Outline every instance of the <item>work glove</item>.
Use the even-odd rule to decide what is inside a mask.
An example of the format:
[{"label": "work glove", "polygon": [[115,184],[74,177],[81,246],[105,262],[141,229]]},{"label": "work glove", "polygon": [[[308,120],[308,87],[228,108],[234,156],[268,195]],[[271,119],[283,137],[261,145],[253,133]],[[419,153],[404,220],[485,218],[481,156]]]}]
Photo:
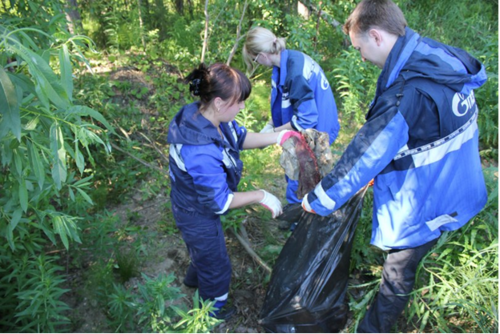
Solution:
[{"label": "work glove", "polygon": [[286,142],[289,138],[294,137],[298,137],[296,138],[301,139],[302,135],[299,132],[290,130],[282,130],[279,134],[277,138],[277,145],[278,143],[281,147],[285,141]]},{"label": "work glove", "polygon": [[260,189],[264,194],[264,197],[259,203],[267,209],[272,212],[272,218],[274,218],[278,216],[282,213],[282,205],[279,199],[275,196],[268,192],[264,190]]},{"label": "work glove", "polygon": [[309,203],[307,198],[308,196],[308,194],[306,194],[303,199],[302,202],[302,208],[307,212],[314,213],[314,214],[316,213],[311,207]]},{"label": "work glove", "polygon": [[260,132],[261,133],[272,133],[274,132],[274,128],[273,124],[269,123],[265,125]]}]

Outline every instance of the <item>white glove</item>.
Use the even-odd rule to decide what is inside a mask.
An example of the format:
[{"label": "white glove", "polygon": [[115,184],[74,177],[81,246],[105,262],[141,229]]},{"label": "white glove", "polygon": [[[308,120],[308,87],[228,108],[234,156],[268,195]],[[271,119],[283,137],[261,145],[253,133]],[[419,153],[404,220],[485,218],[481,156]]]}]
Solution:
[{"label": "white glove", "polygon": [[260,132],[261,133],[273,133],[274,131],[274,126],[270,123],[269,123],[265,125]]},{"label": "white glove", "polygon": [[311,207],[309,203],[307,198],[308,196],[308,194],[306,194],[303,199],[301,204],[303,209],[307,212],[314,213],[316,213]]},{"label": "white glove", "polygon": [[264,190],[260,189],[264,194],[264,198],[259,202],[262,205],[272,213],[272,218],[274,218],[278,216],[282,213],[282,205],[279,199],[275,196],[268,192]]}]

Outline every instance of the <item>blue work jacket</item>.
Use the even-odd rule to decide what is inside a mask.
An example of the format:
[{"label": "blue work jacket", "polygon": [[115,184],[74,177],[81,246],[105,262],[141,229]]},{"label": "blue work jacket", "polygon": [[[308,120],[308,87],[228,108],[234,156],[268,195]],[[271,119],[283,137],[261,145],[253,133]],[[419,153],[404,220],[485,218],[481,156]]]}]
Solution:
[{"label": "blue work jacket", "polygon": [[441,232],[459,229],[483,208],[487,200],[487,195],[478,148],[479,144],[477,119],[479,110],[472,91],[485,83],[486,75],[483,65],[464,51],[421,36],[407,27],[405,36],[399,37],[388,58],[378,80],[376,94],[366,118],[366,122],[352,141],[335,167],[307,197],[313,210],[320,215],[327,215],[340,207],[362,187],[374,178],[374,194],[373,225],[371,243],[383,249],[400,249],[420,246],[440,236]]},{"label": "blue work jacket", "polygon": [[243,163],[240,159],[240,152],[247,133],[246,129],[240,126],[234,121],[219,124],[224,138],[222,138],[214,125],[199,112],[200,103],[196,102],[183,107],[170,123],[167,141],[170,145],[169,156],[171,187],[171,202],[184,209],[202,215],[212,216],[226,213],[232,200],[240,180],[243,167]]},{"label": "blue work jacket", "polygon": [[291,50],[283,50],[281,54],[280,67],[273,67],[271,101],[271,112],[274,126],[278,127],[289,122],[295,130],[300,131],[309,128],[328,133],[330,144],[337,138],[340,127],[335,100],[329,83],[321,67],[310,57],[302,52]]}]

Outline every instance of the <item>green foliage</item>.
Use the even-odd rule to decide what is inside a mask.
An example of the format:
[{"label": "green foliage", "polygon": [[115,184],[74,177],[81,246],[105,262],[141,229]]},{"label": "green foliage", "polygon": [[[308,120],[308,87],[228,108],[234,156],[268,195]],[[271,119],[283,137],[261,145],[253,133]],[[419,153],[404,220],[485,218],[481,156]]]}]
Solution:
[{"label": "green foliage", "polygon": [[[113,289],[109,299],[109,315],[112,327],[121,332],[136,331],[140,329],[145,332],[168,333],[172,332],[191,333],[209,333],[220,321],[209,316],[210,312],[214,311],[213,302],[202,301],[196,292],[193,298],[193,309],[187,311],[179,306],[174,306],[174,302],[183,297],[178,288],[170,286],[175,279],[173,275],[165,276],[161,275],[154,280],[143,274],[144,284],[139,284],[137,288],[138,293],[134,294],[120,285],[113,285]],[[137,325],[133,322],[137,320]]]},{"label": "green foliage", "polygon": [[135,296],[129,291],[119,284],[113,284],[113,287],[109,295],[108,310],[110,317],[110,326],[115,329],[116,332],[128,332],[133,330],[134,326],[134,318],[136,306]]},{"label": "green foliage", "polygon": [[381,258],[383,253],[375,247],[367,247],[370,243],[372,231],[372,225],[373,189],[370,187],[366,193],[364,199],[362,213],[356,229],[351,257],[351,262],[350,266],[351,270],[355,270],[363,275],[367,275],[376,277],[380,277],[381,266],[383,258]]},{"label": "green foliage", "polygon": [[224,230],[233,229],[238,230],[243,220],[247,215],[247,214],[243,208],[237,208],[239,209],[235,209],[229,210],[227,214],[220,217],[221,218],[221,222]]},{"label": "green foliage", "polygon": [[[61,296],[69,290],[59,287],[64,281],[64,277],[59,273],[64,269],[55,263],[58,258],[54,256],[47,256],[43,255],[33,256],[18,253],[11,255],[3,246],[0,252],[2,261],[0,268],[0,294],[2,301],[0,308],[2,316],[0,327],[5,331],[34,332],[50,332],[63,331],[68,328],[69,320],[65,313],[69,309],[68,305],[60,300]],[[6,259],[11,260],[6,263]]]},{"label": "green foliage", "polygon": [[118,270],[121,282],[123,283],[129,281],[133,277],[139,276],[138,263],[139,260],[135,250],[126,249],[122,249],[117,251],[116,258],[116,267]]},{"label": "green foliage", "polygon": [[[72,240],[77,240],[73,225],[73,219],[63,214],[59,214],[49,201],[48,195],[54,196],[60,205],[64,205],[61,197],[67,190],[70,200],[75,200],[75,192],[92,204],[86,192],[89,184],[87,179],[75,179],[69,164],[73,162],[80,175],[85,171],[85,163],[84,152],[89,153],[89,145],[99,144],[110,150],[97,133],[103,130],[91,120],[109,127],[108,123],[99,112],[84,106],[72,104],[72,72],[68,45],[62,44],[59,51],[60,78],[50,67],[49,58],[44,57],[48,50],[35,49],[33,40],[21,29],[10,31],[3,28],[3,39],[0,46],[8,57],[17,57],[17,61],[8,64],[9,72],[4,72],[2,68],[1,84],[7,94],[8,100],[2,99],[0,104],[6,103],[0,126],[0,143],[2,147],[2,163],[6,172],[2,178],[3,188],[18,196],[3,199],[3,214],[11,223],[10,231],[5,236],[14,250],[13,232],[23,213],[33,212],[37,214],[40,225],[47,216],[52,220],[56,233],[60,235],[64,245],[68,248],[67,235]],[[50,230],[43,229],[46,235],[54,242]],[[34,34],[47,35],[41,31],[33,29]],[[16,82],[16,93],[8,93],[14,86]],[[72,178],[68,180],[68,171]]]},{"label": "green foliage", "polygon": [[447,332],[498,332],[498,326],[498,209],[498,168],[489,168],[484,170],[489,194],[487,205],[473,220],[459,230],[443,234],[438,243],[421,263],[417,274],[415,291],[412,295],[414,299],[408,310],[409,320],[415,315],[420,320],[419,329],[430,328],[432,332],[438,329]]},{"label": "green foliage", "polygon": [[367,112],[369,104],[375,93],[375,83],[380,72],[375,66],[362,62],[358,51],[352,49],[342,51],[343,57],[339,57],[336,61],[335,69],[333,70],[337,93],[340,97],[340,104],[342,108],[342,120],[344,124],[353,121],[358,124],[364,123],[364,118]]},{"label": "green foliage", "polygon": [[480,131],[481,149],[485,151],[491,151],[490,155],[494,158],[498,156],[498,69],[498,43],[483,37],[484,42],[485,40],[484,49],[478,53],[478,59],[483,62],[487,72],[488,80],[484,87],[478,90],[476,97],[480,110],[478,117],[478,124]]},{"label": "green foliage", "polygon": [[187,312],[177,307],[173,306],[173,308],[182,319],[172,327],[177,331],[183,333],[210,333],[214,327],[222,321],[210,316],[210,313],[216,310],[213,306],[216,301],[203,301],[199,296],[197,289],[193,297],[193,309]]},{"label": "green foliage", "polygon": [[165,277],[161,275],[155,280],[149,278],[143,274],[143,278],[146,284],[138,286],[139,295],[140,295],[143,302],[138,310],[137,314],[139,317],[139,324],[151,329],[152,332],[166,332],[166,326],[173,322],[173,318],[175,314],[174,310],[169,306],[165,308],[165,302],[175,300],[182,297],[179,288],[172,287],[168,286],[174,281],[175,277],[172,275]]},{"label": "green foliage", "polygon": [[[2,312],[4,326],[11,330],[26,331],[55,331],[68,322],[63,312],[69,308],[59,299],[65,291],[59,287],[65,280],[56,273],[60,268],[52,264],[53,258],[47,258],[42,255],[52,245],[61,245],[68,250],[72,241],[80,242],[79,216],[93,204],[89,194],[90,182],[86,174],[88,161],[92,162],[90,147],[99,145],[109,152],[104,128],[110,126],[105,118],[96,110],[75,103],[73,99],[73,65],[81,61],[85,63],[81,49],[87,49],[92,42],[84,37],[68,35],[65,29],[64,16],[58,13],[61,8],[58,3],[44,1],[40,3],[27,2],[28,9],[38,11],[39,15],[30,15],[28,20],[19,20],[25,13],[25,7],[16,5],[9,15],[2,13],[0,48],[0,137],[2,172],[0,176],[0,235],[6,244],[0,250],[2,262],[9,263],[10,271],[20,273],[18,289],[7,288],[1,292],[12,307]],[[16,257],[24,262],[15,262]],[[69,210],[71,203],[77,204]],[[35,27],[29,25],[37,23]]]}]

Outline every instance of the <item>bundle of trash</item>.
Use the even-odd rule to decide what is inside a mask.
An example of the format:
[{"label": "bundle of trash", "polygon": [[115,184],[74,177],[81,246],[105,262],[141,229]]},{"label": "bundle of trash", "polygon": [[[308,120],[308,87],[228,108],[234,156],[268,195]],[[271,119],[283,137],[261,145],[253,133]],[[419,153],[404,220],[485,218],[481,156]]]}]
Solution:
[{"label": "bundle of trash", "polygon": [[300,199],[315,187],[318,182],[331,171],[333,164],[333,158],[329,144],[329,137],[327,133],[318,131],[312,128],[301,131],[302,137],[302,141],[296,137],[292,137],[281,146],[283,150],[280,159],[280,164],[283,168],[286,174],[290,179],[299,181],[299,188],[296,193],[297,197]]},{"label": "bundle of trash", "polygon": [[[284,333],[305,332],[338,332],[344,328],[349,310],[346,298],[347,286],[349,275],[350,257],[354,234],[361,213],[363,198],[368,187],[364,187],[337,211],[325,217],[305,212],[298,205],[290,206],[279,219],[297,219],[298,225],[284,246],[274,266],[264,302],[260,314],[259,324],[268,332]],[[304,140],[291,139],[283,145],[284,150],[280,160],[281,164],[290,178],[299,180],[299,189],[296,194],[300,198],[313,189],[320,179],[330,171],[333,163],[327,134],[320,133],[312,128],[302,132]]]}]

